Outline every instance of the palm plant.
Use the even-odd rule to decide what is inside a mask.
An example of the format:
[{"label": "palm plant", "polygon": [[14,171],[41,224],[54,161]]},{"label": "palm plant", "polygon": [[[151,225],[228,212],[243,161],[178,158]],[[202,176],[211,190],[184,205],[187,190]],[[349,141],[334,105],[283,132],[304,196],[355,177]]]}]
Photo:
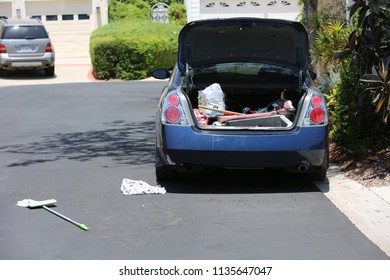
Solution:
[{"label": "palm plant", "polygon": [[381,1],[379,0],[352,0],[355,2],[351,8],[351,17],[355,22],[355,30],[350,35],[345,49],[337,53],[335,57],[336,59],[351,58],[354,64],[358,66],[363,73],[366,73],[372,66],[376,64],[390,52],[390,11],[385,5],[380,5]]}]

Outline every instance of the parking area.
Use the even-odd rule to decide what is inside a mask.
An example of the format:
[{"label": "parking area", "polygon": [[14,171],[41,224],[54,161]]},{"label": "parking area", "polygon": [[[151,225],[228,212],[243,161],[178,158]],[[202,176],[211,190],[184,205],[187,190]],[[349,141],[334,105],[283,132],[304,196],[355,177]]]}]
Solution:
[{"label": "parking area", "polygon": [[55,67],[55,73],[54,77],[46,77],[43,71],[28,71],[8,72],[4,72],[3,76],[0,79],[0,86],[15,86],[39,84],[53,84],[74,83],[91,82],[95,81],[95,80],[92,74],[92,69],[91,62],[89,57],[85,57],[81,58],[56,58]]}]

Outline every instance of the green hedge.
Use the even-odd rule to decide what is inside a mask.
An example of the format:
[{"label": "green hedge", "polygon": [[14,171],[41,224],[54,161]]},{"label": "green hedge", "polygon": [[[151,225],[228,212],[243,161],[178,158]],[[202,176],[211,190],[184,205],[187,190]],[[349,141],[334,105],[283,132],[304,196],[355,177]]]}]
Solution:
[{"label": "green hedge", "polygon": [[151,8],[149,4],[142,0],[111,0],[108,11],[109,20],[110,22],[126,20],[130,20],[141,19],[146,20],[150,18],[150,12]]},{"label": "green hedge", "polygon": [[180,26],[149,22],[150,21],[133,21],[131,22],[111,23],[96,30],[92,33],[90,41],[90,52],[95,78],[102,79],[118,78],[124,80],[133,80],[142,79],[148,77],[153,70],[157,68],[172,68],[176,62],[177,50],[177,40],[181,27]]},{"label": "green hedge", "polygon": [[182,25],[184,26],[187,22],[187,16],[186,7],[184,4],[180,3],[172,3],[169,5],[168,12],[169,23],[174,24]]}]

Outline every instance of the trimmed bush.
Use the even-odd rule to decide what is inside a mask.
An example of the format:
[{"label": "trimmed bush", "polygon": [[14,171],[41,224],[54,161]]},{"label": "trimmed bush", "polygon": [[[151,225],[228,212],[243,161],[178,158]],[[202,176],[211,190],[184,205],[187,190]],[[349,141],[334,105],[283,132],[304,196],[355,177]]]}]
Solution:
[{"label": "trimmed bush", "polygon": [[91,59],[95,77],[99,79],[104,79],[117,78],[125,80],[132,80],[147,78],[153,70],[157,68],[172,68],[176,62],[177,50],[177,40],[178,34],[181,28],[180,26],[149,22],[150,21],[133,21],[131,22],[111,23],[100,28],[92,33],[90,44]]},{"label": "trimmed bush", "polygon": [[149,19],[150,15],[150,11],[151,7],[148,3],[142,0],[112,0],[109,6],[108,14],[110,22],[125,21],[138,19],[145,20]]},{"label": "trimmed bush", "polygon": [[184,4],[180,3],[171,3],[169,6],[168,10],[168,14],[169,22],[175,24],[182,25],[184,26],[187,22],[186,6]]}]

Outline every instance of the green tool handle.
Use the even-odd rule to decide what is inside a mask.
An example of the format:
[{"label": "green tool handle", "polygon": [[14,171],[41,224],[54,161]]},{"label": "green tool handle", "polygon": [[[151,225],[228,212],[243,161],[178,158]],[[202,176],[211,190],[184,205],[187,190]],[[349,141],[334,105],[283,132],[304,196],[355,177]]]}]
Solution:
[{"label": "green tool handle", "polygon": [[46,210],[50,212],[67,221],[75,225],[81,229],[87,231],[90,229],[85,225],[77,222],[59,213],[44,205],[42,207]]}]

